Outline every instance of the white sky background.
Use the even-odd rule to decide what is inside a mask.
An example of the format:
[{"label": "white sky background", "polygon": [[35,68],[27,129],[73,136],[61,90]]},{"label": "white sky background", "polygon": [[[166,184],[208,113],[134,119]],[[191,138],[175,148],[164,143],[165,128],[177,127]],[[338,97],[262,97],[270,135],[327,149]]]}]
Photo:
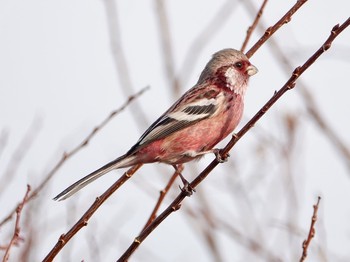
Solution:
[{"label": "white sky background", "polygon": [[[127,99],[122,91],[111,51],[110,36],[106,14],[106,6],[102,0],[69,1],[0,1],[0,138],[5,142],[0,149],[0,176],[6,172],[11,158],[30,128],[34,124],[35,139],[15,169],[12,180],[0,185],[0,219],[23,197],[27,183],[35,187],[60,158],[63,152],[71,150],[99,123],[113,110],[119,107]],[[309,226],[313,206],[317,195],[323,196],[319,213],[320,225],[313,243],[325,248],[325,257],[330,261],[344,261],[349,258],[350,234],[350,209],[348,203],[350,196],[349,170],[335,148],[313,124],[302,119],[298,138],[301,150],[296,181],[304,181],[298,186],[298,225],[304,234]],[[56,194],[76,180],[127,151],[147,127],[136,124],[129,108],[118,116],[92,140],[88,147],[68,161],[40,195],[41,215],[35,223],[44,230],[45,237],[34,244],[36,249],[32,251],[33,262],[42,259],[53,246],[60,234],[66,232],[88,207],[97,195],[101,194],[123,171],[118,171],[106,176],[67,201],[57,203],[51,200]],[[164,166],[154,167],[150,166],[144,168],[126,185],[106,202],[89,223],[58,256],[56,261],[81,260],[96,261],[92,251],[86,250],[86,241],[95,241],[99,244],[104,243],[98,255],[101,261],[114,261],[141,229],[168,177],[163,177],[159,173],[171,174],[172,169]],[[138,101],[146,116],[146,123],[150,124],[175,101],[166,78],[154,1],[128,1],[116,2],[122,45],[127,62],[134,92],[146,86],[152,87]],[[302,76],[301,80],[313,95],[324,117],[346,144],[350,145],[349,137],[350,129],[349,118],[350,29],[346,29],[334,42],[331,49]],[[324,1],[310,0],[273,38],[283,49],[295,67],[304,62],[325,40],[333,26],[346,20],[349,15],[350,3],[344,0]],[[150,236],[132,258],[133,261],[212,261],[187,219],[182,210],[173,215]],[[166,1],[176,74],[182,73],[188,52],[193,42],[226,1],[198,1]],[[226,47],[240,48],[247,29],[254,18],[238,3],[231,6],[231,15],[206,42],[191,67],[189,78],[182,83],[182,91],[189,89],[195,82],[212,53]],[[252,78],[246,100],[244,123],[281,87],[288,77],[267,43],[250,59],[260,72]],[[249,165],[258,162],[249,158],[248,148],[260,130],[283,140],[283,130],[275,119],[283,113],[304,114],[303,102],[296,89],[283,97],[246,137],[239,142],[229,161],[241,162],[242,170],[250,169]],[[214,209],[225,205],[225,196],[217,185],[222,185],[225,173],[222,165],[196,190],[207,194],[207,200]],[[278,219],[279,214],[274,214],[274,202],[286,196],[281,188],[278,195],[255,192],[251,194],[253,201],[258,201],[256,213],[271,212],[270,217]],[[293,5],[294,1],[269,1],[261,22],[269,27]],[[302,236],[299,242],[289,243],[286,238],[273,231],[275,241],[280,236],[286,245],[272,247],[273,252],[283,258],[283,250],[294,249],[285,257],[286,261],[301,253]],[[225,235],[220,238],[225,261],[243,261],[247,253],[239,246],[225,246]],[[183,204],[188,207],[195,206],[198,191]],[[203,168],[213,158],[209,156],[193,166]],[[264,33],[258,30],[254,34],[248,48]],[[257,219],[267,235],[273,226],[261,222]],[[222,197],[217,204],[210,194]],[[309,252],[309,261],[320,261]],[[253,1],[258,8],[261,1]],[[284,211],[294,207],[283,206]],[[15,247],[12,253],[14,259],[16,252]],[[235,218],[239,211],[233,210]],[[213,186],[205,189],[204,184]],[[246,179],[241,173],[240,180]],[[271,162],[271,172],[275,169]]]}]

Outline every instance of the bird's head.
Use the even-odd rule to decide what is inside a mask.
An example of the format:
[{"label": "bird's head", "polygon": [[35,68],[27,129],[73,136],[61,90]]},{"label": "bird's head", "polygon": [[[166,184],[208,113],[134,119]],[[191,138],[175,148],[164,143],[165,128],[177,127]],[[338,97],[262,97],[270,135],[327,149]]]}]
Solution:
[{"label": "bird's head", "polygon": [[214,54],[211,60],[207,64],[205,68],[201,74],[197,84],[200,84],[208,80],[219,80],[223,85],[236,93],[242,95],[244,95],[247,85],[249,77],[257,73],[258,69],[253,65],[249,61],[246,55],[239,51],[234,49],[224,49]]}]

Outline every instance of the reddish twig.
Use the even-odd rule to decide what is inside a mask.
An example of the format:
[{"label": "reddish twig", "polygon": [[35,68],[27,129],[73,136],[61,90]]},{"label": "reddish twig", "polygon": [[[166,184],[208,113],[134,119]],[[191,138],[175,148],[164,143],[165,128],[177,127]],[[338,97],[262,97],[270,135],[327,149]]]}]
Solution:
[{"label": "reddish twig", "polygon": [[245,40],[244,41],[241,48],[241,52],[244,52],[250,38],[253,32],[258,24],[263,13],[263,11],[266,5],[268,0],[264,0],[264,1],[261,6],[254,20],[252,25],[248,28]]},{"label": "reddish twig", "polygon": [[301,6],[309,0],[298,0],[292,8],[274,25],[266,29],[265,33],[264,34],[250,49],[246,54],[247,57],[250,58],[267,40],[281,27],[285,24],[291,21],[292,16],[296,13]]},{"label": "reddish twig", "polygon": [[183,165],[182,165],[178,167],[178,172],[175,171],[173,175],[171,177],[166,186],[163,190],[160,191],[160,195],[156,204],[148,220],[142,230],[143,231],[156,217],[161,204],[169,190],[171,186],[174,182],[176,178],[179,174],[180,171],[181,173],[183,169]]},{"label": "reddish twig", "polygon": [[316,204],[314,205],[313,206],[314,211],[311,219],[311,223],[307,239],[303,241],[302,249],[303,249],[302,255],[299,261],[302,262],[306,259],[307,255],[307,251],[312,239],[315,235],[315,224],[317,220],[317,214],[321,197],[319,196]]},{"label": "reddish twig", "polygon": [[[232,148],[256,123],[287,91],[294,88],[296,80],[320,57],[324,52],[330,48],[333,41],[343,30],[349,26],[350,22],[350,17],[340,27],[339,24],[333,27],[330,35],[321,47],[301,66],[295,69],[292,75],[282,88],[262,107],[252,119],[240,130],[220,152],[222,159],[225,159]],[[156,228],[171,214],[179,209],[183,200],[188,196],[187,193],[182,191],[170,205],[138,236],[124,253],[117,261],[126,261],[131,255],[148,236]],[[190,184],[189,186],[194,189],[200,184],[219,163],[215,158]]]},{"label": "reddish twig", "polygon": [[24,206],[28,200],[29,193],[31,189],[29,185],[27,185],[27,189],[24,197],[21,203],[19,204],[18,205],[16,209],[16,218],[14,232],[9,244],[8,244],[7,248],[3,257],[3,262],[8,261],[10,254],[10,250],[12,246],[16,243],[17,243],[20,238],[19,236],[20,232],[20,223],[21,213],[23,209]]},{"label": "reddish twig", "polygon": [[[28,201],[30,201],[37,196],[37,195],[46,185],[54,175],[61,167],[66,161],[87,145],[90,141],[96,134],[98,132],[111,121],[113,117],[114,117],[121,112],[134,100],[145,92],[150,87],[145,87],[135,94],[129,97],[127,101],[119,108],[111,112],[107,118],[103,120],[100,124],[93,129],[87,137],[83,139],[83,141],[69,152],[64,152],[62,157],[56,164],[48,174],[47,174],[45,179],[41,182],[37,188],[30,193],[28,197]],[[12,218],[16,211],[14,208],[0,223],[0,227],[7,223]]]},{"label": "reddish twig", "polygon": [[80,229],[87,225],[90,218],[105,201],[121,186],[130,178],[131,178],[136,171],[143,165],[139,164],[132,167],[126,172],[110,187],[100,196],[95,199],[94,203],[90,207],[84,214],[76,223],[66,234],[62,234],[59,238],[56,244],[44,259],[43,262],[48,262],[53,260],[54,258],[67,243],[76,233],[80,231]]},{"label": "reddish twig", "polygon": [[[307,111],[312,118],[326,137],[331,141],[333,145],[343,158],[348,169],[350,169],[350,149],[339,136],[336,131],[327,121],[319,109],[319,107],[310,92],[302,82],[299,82],[300,89],[298,88],[303,99]],[[288,73],[293,67],[290,62],[290,60],[283,51],[282,49],[274,39],[271,39],[269,44],[270,44],[273,51],[279,59],[281,63],[280,63],[284,68]],[[247,9],[252,13],[256,11],[253,10],[253,6],[249,6]],[[246,6],[250,1],[243,1]],[[259,26],[262,28],[264,27],[260,22]]]}]

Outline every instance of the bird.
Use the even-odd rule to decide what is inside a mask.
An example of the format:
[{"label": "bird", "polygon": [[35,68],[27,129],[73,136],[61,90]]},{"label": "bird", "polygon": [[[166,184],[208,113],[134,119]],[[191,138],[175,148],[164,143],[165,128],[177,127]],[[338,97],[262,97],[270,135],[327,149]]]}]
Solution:
[{"label": "bird", "polygon": [[[202,72],[196,84],[186,92],[144,132],[136,143],[126,153],[79,180],[53,198],[58,201],[66,199],[101,176],[115,169],[129,167],[134,165],[158,162],[172,165],[177,171],[178,165],[200,158],[206,154],[213,153],[219,159],[218,149],[214,148],[219,142],[232,133],[241,120],[244,106],[244,99],[250,76],[255,75],[259,69],[252,65],[246,55],[239,51],[232,48],[227,48],[214,53]],[[181,174],[181,179],[186,182]]]}]

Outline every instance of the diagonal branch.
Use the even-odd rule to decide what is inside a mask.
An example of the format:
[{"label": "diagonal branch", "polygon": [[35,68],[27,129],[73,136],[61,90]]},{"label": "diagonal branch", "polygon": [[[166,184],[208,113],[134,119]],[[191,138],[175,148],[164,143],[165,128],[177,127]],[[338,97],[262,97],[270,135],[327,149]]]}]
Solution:
[{"label": "diagonal branch", "polygon": [[[220,153],[223,159],[227,157],[228,153],[233,147],[265,114],[286,92],[294,88],[297,80],[322,54],[330,48],[333,41],[342,31],[350,25],[350,17],[343,24],[339,26],[339,24],[333,27],[330,35],[324,43],[303,65],[296,68],[289,79],[281,89],[277,92],[237,134],[233,136],[231,140]],[[117,261],[127,261],[131,255],[148,236],[155,229],[171,214],[179,209],[183,200],[187,197],[187,193],[182,191],[170,205],[137,237],[135,238],[133,242],[125,252]],[[219,163],[215,158],[190,184],[189,186],[194,189],[200,184]]]},{"label": "diagonal branch", "polygon": [[252,25],[248,28],[245,40],[244,41],[241,48],[241,52],[244,52],[252,34],[258,24],[263,13],[263,11],[266,5],[268,0],[264,0],[264,1],[261,6],[254,20]]},{"label": "diagonal branch", "polygon": [[250,49],[246,54],[247,57],[250,58],[267,40],[281,27],[285,24],[291,21],[292,16],[296,13],[301,6],[309,0],[298,0],[284,16],[274,25],[266,29],[265,33],[264,34]]},{"label": "diagonal branch", "polygon": [[[42,190],[64,163],[89,143],[90,141],[96,134],[98,132],[112,120],[114,116],[115,116],[121,112],[134,100],[143,94],[150,87],[145,87],[135,94],[129,97],[127,101],[119,108],[111,112],[107,118],[102,121],[99,125],[95,127],[85,139],[78,145],[69,152],[65,152],[61,158],[47,175],[45,179],[40,183],[38,187],[29,194],[27,201],[30,201],[36,197],[38,193]],[[16,211],[14,208],[0,223],[0,227],[7,223],[12,218]]]},{"label": "diagonal branch", "polygon": [[160,195],[156,204],[150,216],[142,230],[143,230],[156,218],[158,210],[159,210],[160,206],[166,195],[169,191],[176,178],[178,177],[179,173],[181,173],[183,169],[183,165],[179,165],[177,171],[175,171],[169,180],[165,188],[164,189],[160,191]]},{"label": "diagonal branch", "polygon": [[48,262],[53,260],[54,258],[67,243],[69,240],[85,226],[87,227],[88,221],[91,217],[104,202],[121,186],[130,178],[134,175],[134,174],[143,164],[139,164],[132,167],[127,171],[110,187],[99,197],[97,197],[95,201],[91,206],[77,222],[66,234],[62,234],[59,238],[57,243],[43,260],[43,262]]}]

